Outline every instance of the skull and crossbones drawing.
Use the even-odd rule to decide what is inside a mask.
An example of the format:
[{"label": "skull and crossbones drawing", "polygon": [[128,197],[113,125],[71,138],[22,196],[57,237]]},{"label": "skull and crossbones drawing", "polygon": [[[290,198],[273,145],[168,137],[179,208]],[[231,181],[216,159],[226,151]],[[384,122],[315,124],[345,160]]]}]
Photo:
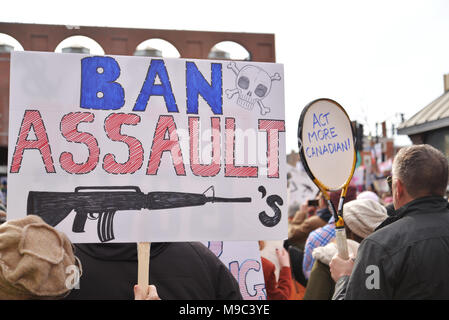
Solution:
[{"label": "skull and crossbones drawing", "polygon": [[270,76],[266,71],[256,66],[251,65],[247,65],[240,69],[238,69],[235,62],[230,62],[227,66],[227,68],[232,70],[236,75],[236,89],[226,89],[227,99],[231,99],[234,95],[238,94],[237,104],[247,110],[252,110],[256,102],[260,108],[260,114],[264,115],[270,112],[270,107],[265,107],[262,101],[270,93],[272,81],[279,81],[281,78],[278,72],[273,75],[275,76]]}]

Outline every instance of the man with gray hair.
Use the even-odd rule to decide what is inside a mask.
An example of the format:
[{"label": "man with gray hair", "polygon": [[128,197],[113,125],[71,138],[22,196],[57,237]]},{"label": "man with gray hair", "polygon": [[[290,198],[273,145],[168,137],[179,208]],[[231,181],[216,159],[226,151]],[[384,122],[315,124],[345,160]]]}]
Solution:
[{"label": "man with gray hair", "polygon": [[361,243],[356,259],[344,260],[337,256],[332,259],[330,266],[333,279],[337,282],[333,299],[449,299],[449,216],[448,201],[444,198],[448,182],[448,162],[444,155],[432,146],[425,145],[415,145],[401,149],[395,157],[390,180],[395,210],[395,214],[384,221],[376,230]]}]

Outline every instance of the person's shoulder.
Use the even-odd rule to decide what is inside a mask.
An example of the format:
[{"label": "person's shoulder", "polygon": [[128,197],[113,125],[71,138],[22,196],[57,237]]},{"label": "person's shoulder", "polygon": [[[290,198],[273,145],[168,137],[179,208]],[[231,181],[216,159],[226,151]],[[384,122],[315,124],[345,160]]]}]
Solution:
[{"label": "person's shoulder", "polygon": [[391,223],[386,225],[375,231],[366,238],[376,242],[377,243],[389,246],[399,245],[403,242],[413,242],[417,240],[425,234],[426,238],[430,230],[435,230],[445,228],[445,225],[449,225],[449,210],[434,212],[425,212],[422,210],[419,211],[415,210]]},{"label": "person's shoulder", "polygon": [[197,252],[211,254],[215,256],[215,254],[210,250],[208,246],[201,242],[184,242],[185,246]]},{"label": "person's shoulder", "polygon": [[364,242],[370,242],[384,246],[389,245],[397,239],[401,235],[400,231],[404,229],[403,228],[404,221],[399,220],[385,226],[378,230],[376,230],[364,239]]},{"label": "person's shoulder", "polygon": [[307,241],[305,242],[310,243],[310,242],[315,240],[319,238],[320,238],[321,234],[327,230],[324,228],[328,226],[326,225],[327,226],[320,227],[310,232],[307,238]]},{"label": "person's shoulder", "polygon": [[197,258],[208,264],[213,263],[220,263],[221,261],[207,246],[200,242],[185,242],[181,243],[183,244],[182,250],[189,251],[196,255]]},{"label": "person's shoulder", "polygon": [[176,243],[171,243],[171,247],[189,254],[193,253],[194,254],[201,257],[206,256],[212,256],[216,257],[210,249],[204,244],[200,242],[174,242]]},{"label": "person's shoulder", "polygon": [[311,232],[310,231],[310,236],[313,237],[315,237],[319,235],[324,232],[328,232],[327,231],[334,228],[334,225],[329,223],[325,225],[316,229]]},{"label": "person's shoulder", "polygon": [[392,256],[399,252],[410,244],[412,239],[411,240],[410,234],[413,228],[409,225],[410,221],[404,217],[390,224],[385,226],[380,229],[375,231],[363,240],[360,247],[365,249],[369,247],[370,249],[375,251],[379,254],[385,255]]}]

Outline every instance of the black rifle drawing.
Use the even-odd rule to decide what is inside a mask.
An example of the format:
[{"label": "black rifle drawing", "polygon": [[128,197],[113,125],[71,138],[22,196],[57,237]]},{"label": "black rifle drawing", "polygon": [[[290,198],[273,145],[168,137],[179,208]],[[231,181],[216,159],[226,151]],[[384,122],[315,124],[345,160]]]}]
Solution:
[{"label": "black rifle drawing", "polygon": [[[139,210],[144,209],[153,210],[179,208],[204,205],[209,202],[213,203],[220,202],[251,202],[251,197],[235,198],[227,198],[215,197],[214,186],[209,187],[203,194],[175,192],[151,192],[144,194],[139,187],[133,186],[109,186],[105,187],[97,186],[91,187],[76,187],[74,192],[50,192],[30,191],[28,195],[27,206],[27,214],[39,215],[44,221],[53,227],[57,225],[63,220],[74,210],[76,214],[73,225],[72,231],[78,233],[83,232],[87,218],[95,220],[98,219],[97,232],[99,238],[101,242],[105,242],[115,239],[113,229],[113,219],[116,212],[123,210]],[[206,193],[212,189],[212,196],[207,196]]]}]

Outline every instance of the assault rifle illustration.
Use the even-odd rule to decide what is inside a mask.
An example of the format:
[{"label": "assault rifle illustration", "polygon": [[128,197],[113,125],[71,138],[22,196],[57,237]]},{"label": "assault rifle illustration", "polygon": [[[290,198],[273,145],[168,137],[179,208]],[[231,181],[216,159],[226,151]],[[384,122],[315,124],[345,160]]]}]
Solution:
[{"label": "assault rifle illustration", "polygon": [[[32,214],[40,216],[44,221],[53,227],[57,225],[63,220],[74,210],[76,213],[72,229],[72,231],[77,233],[84,232],[85,224],[87,219],[98,220],[97,229],[97,233],[101,242],[106,242],[114,239],[113,224],[113,219],[116,212],[123,210],[139,210],[143,209],[154,210],[178,208],[204,205],[209,202],[213,203],[220,202],[251,202],[251,197],[235,198],[227,198],[215,197],[214,186],[209,187],[203,194],[175,192],[151,192],[144,194],[139,187],[133,186],[109,186],[105,187],[97,186],[91,187],[76,187],[74,192],[48,192],[30,191],[28,195],[27,206],[27,214]],[[212,196],[207,196],[206,193],[212,189]]]}]

